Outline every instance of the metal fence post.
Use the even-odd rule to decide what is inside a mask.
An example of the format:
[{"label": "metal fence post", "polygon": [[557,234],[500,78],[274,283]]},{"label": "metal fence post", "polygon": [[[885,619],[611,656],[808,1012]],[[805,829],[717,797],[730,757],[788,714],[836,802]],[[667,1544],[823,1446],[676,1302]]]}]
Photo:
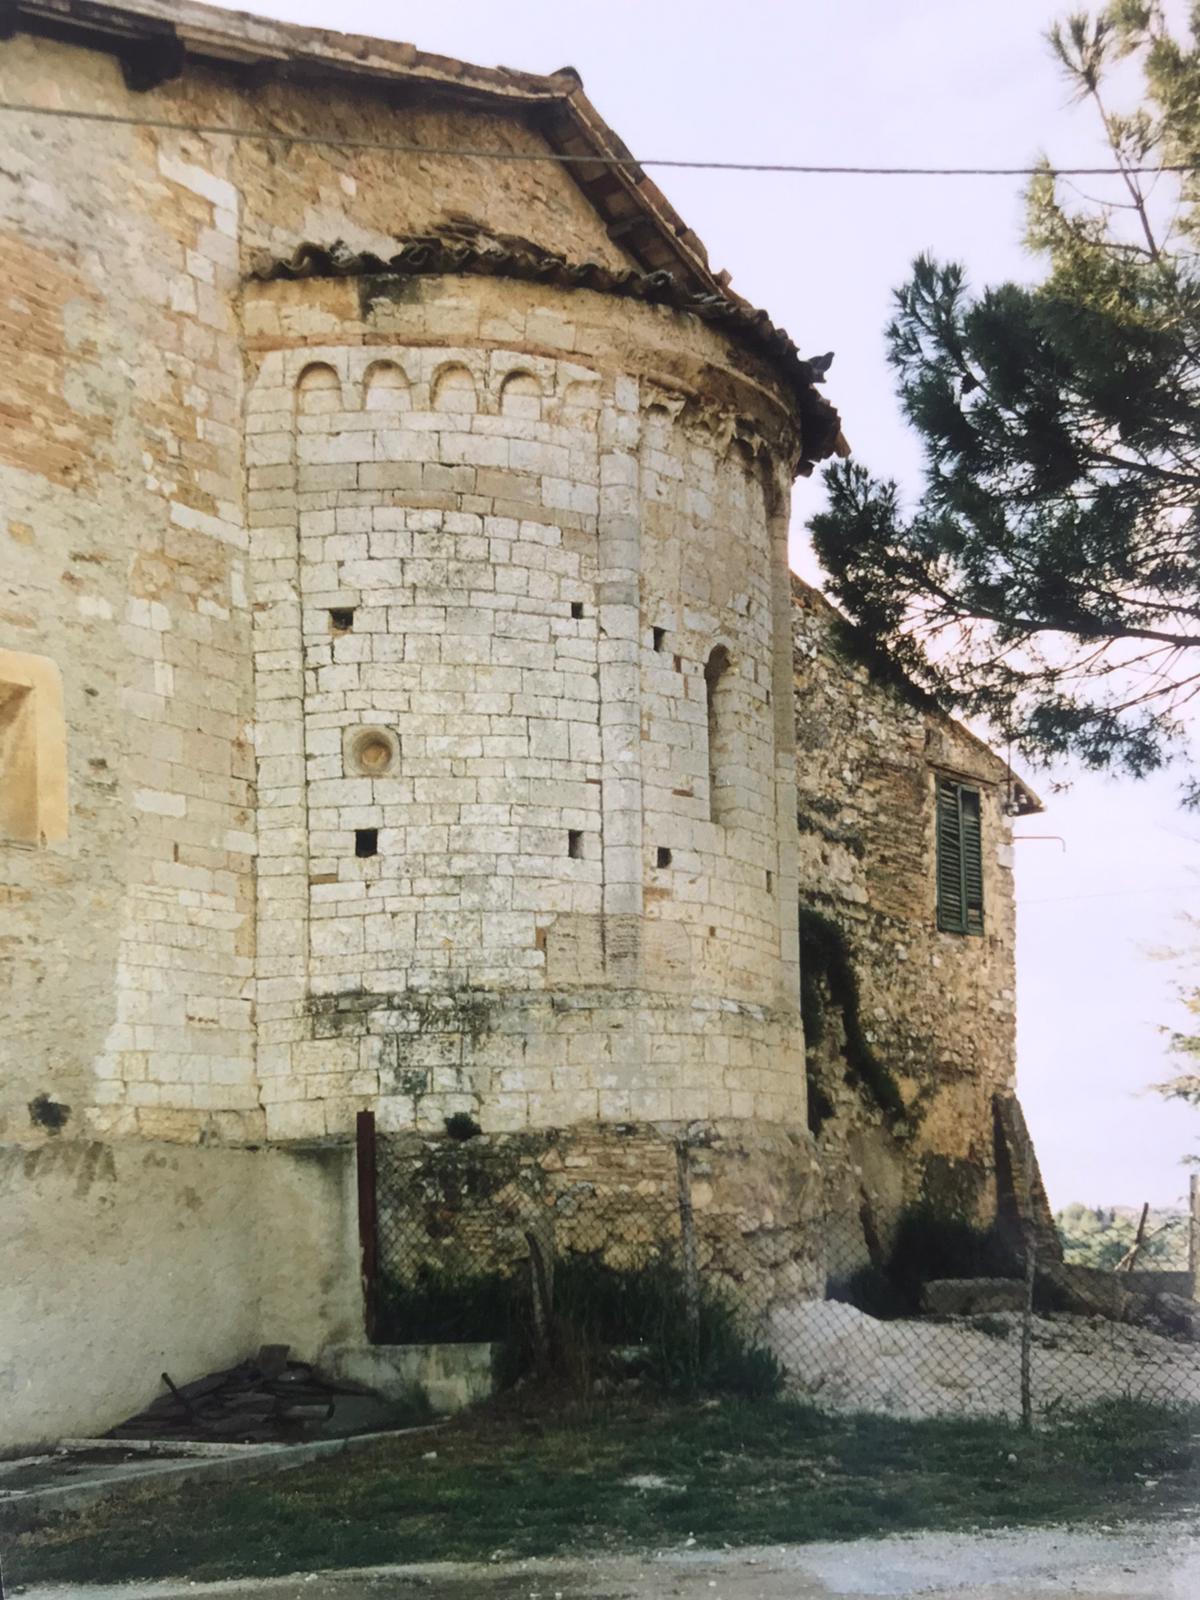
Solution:
[{"label": "metal fence post", "polygon": [[693,1380],[698,1378],[699,1366],[700,1297],[698,1259],[694,1216],[691,1197],[688,1149],[683,1141],[676,1143],[676,1157],[685,1308],[688,1332],[689,1354]]},{"label": "metal fence post", "polygon": [[356,1157],[360,1266],[363,1295],[365,1332],[368,1342],[375,1342],[377,1331],[377,1300],[379,1255],[375,1118],[372,1110],[360,1110],[356,1119]]},{"label": "metal fence post", "polygon": [[1189,1187],[1189,1207],[1188,1266],[1191,1279],[1191,1296],[1194,1301],[1200,1294],[1200,1174],[1191,1173]]},{"label": "metal fence post", "polygon": [[1025,1263],[1025,1289],[1020,1352],[1021,1425],[1024,1431],[1031,1432],[1033,1424],[1032,1379],[1032,1323],[1036,1278],[1036,1229],[1031,1217],[1026,1217],[1024,1229]]},{"label": "metal fence post", "polygon": [[531,1307],[536,1359],[539,1371],[544,1375],[550,1369],[552,1352],[553,1280],[553,1258],[533,1229],[527,1229],[525,1235],[529,1253]]}]

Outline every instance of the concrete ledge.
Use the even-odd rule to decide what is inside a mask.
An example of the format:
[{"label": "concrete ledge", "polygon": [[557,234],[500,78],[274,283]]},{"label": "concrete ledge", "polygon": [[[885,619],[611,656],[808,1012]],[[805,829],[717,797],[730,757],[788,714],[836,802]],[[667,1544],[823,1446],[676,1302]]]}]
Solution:
[{"label": "concrete ledge", "polygon": [[920,1308],[928,1314],[957,1316],[1022,1310],[1025,1302],[1025,1285],[1019,1280],[981,1278],[932,1280],[923,1285]]},{"label": "concrete ledge", "polygon": [[[296,1468],[315,1460],[409,1434],[437,1431],[438,1423],[420,1427],[284,1445],[208,1445],[203,1455],[167,1460],[153,1451],[143,1452],[140,1461],[87,1468],[72,1464],[72,1451],[47,1459],[47,1482],[24,1489],[0,1490],[0,1531],[17,1533],[51,1516],[75,1512],[97,1502],[148,1487],[175,1487],[197,1481],[222,1482]],[[53,1481],[58,1472],[77,1474],[67,1483]],[[114,1441],[99,1441],[111,1450]]]},{"label": "concrete ledge", "polygon": [[451,1415],[492,1396],[495,1388],[494,1368],[498,1346],[491,1343],[401,1345],[336,1345],[324,1350],[321,1366],[335,1378],[362,1384],[390,1400],[402,1400],[420,1393],[437,1415]]}]

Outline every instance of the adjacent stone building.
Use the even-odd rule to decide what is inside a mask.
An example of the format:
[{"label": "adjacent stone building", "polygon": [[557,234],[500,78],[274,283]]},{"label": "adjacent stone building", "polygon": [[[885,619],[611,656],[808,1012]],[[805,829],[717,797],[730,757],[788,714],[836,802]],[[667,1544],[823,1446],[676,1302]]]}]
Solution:
[{"label": "adjacent stone building", "polygon": [[[822,1292],[821,1215],[862,1188],[893,1213],[935,1168],[986,1169],[992,1093],[1012,1089],[1012,936],[1006,857],[1009,779],[971,736],[848,663],[821,601],[788,585],[787,534],[792,479],[843,446],[837,417],[790,339],[744,302],[564,71],[546,79],[163,0],[13,0],[0,43],[3,143],[0,177],[0,958],[5,966],[0,1162],[5,1308],[0,1323],[0,1432],[12,1440],[99,1428],[148,1398],[163,1367],[188,1375],[279,1337],[308,1354],[361,1331],[351,1131],[365,1108],[386,1134],[434,1138],[458,1115],[494,1145],[560,1130],[596,1179],[662,1165],[682,1133],[703,1130],[709,1232],[743,1240],[791,1292]],[[877,1050],[894,1074],[911,1145],[841,1081],[836,1028],[808,1047],[808,1080],[801,1023],[798,907],[824,908],[849,935]],[[933,787],[940,773],[978,785],[985,931],[939,932],[934,908]],[[444,154],[458,148],[540,158],[508,161]]]},{"label": "adjacent stone building", "polygon": [[808,1069],[808,1120],[821,1155],[829,1271],[837,1277],[885,1254],[900,1215],[917,1204],[980,1223],[996,1217],[999,1188],[1013,1188],[1011,1167],[1040,1191],[1015,1099],[1015,965],[1011,819],[1040,810],[1040,802],[1000,758],[903,678],[817,591],[793,579],[801,968]]}]

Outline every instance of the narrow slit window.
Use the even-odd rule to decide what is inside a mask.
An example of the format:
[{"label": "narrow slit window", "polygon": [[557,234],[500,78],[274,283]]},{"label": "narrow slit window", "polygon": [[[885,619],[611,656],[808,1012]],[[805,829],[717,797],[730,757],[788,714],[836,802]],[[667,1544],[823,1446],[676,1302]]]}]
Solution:
[{"label": "narrow slit window", "polygon": [[369,858],[378,854],[378,830],[373,828],[355,830],[355,855],[359,858]]},{"label": "narrow slit window", "polygon": [[656,850],[656,866],[661,868],[669,867],[672,862],[672,852],[670,848],[665,846],[658,846]]},{"label": "narrow slit window", "polygon": [[984,931],[981,795],[979,789],[943,778],[938,780],[937,795],[937,925],[940,931],[977,935]]},{"label": "narrow slit window", "polygon": [[710,821],[723,822],[729,810],[728,784],[730,763],[728,747],[732,732],[730,710],[728,703],[731,678],[729,653],[725,646],[719,644],[711,652],[704,670],[706,693]]},{"label": "narrow slit window", "polygon": [[660,653],[664,650],[666,635],[666,630],[662,627],[656,626],[652,628],[652,642],[653,648],[656,653]]},{"label": "narrow slit window", "polygon": [[577,620],[582,619],[584,615],[584,607],[582,602],[574,600],[571,604],[571,617]]},{"label": "narrow slit window", "polygon": [[568,856],[572,859],[579,860],[583,858],[583,831],[573,829],[568,831]]}]

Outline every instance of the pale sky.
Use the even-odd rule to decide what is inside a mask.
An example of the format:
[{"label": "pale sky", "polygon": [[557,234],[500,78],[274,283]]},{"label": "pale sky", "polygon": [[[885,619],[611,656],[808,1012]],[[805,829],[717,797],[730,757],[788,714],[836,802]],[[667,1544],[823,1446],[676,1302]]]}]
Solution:
[{"label": "pale sky", "polygon": [[[1071,105],[1041,35],[1071,5],[1044,0],[839,0],[744,0],[732,7],[699,0],[608,0],[602,7],[533,0],[260,0],[252,9],[284,20],[406,40],[427,51],[538,72],[574,65],[595,105],[637,156],[844,164],[1021,165],[1046,150],[1061,164],[1103,160],[1091,119]],[[1030,773],[1048,811],[1018,824],[1019,834],[1059,833],[1067,841],[1017,844],[1019,1085],[1053,1203],[1172,1203],[1187,1189],[1180,1158],[1200,1137],[1200,1116],[1143,1092],[1172,1069],[1158,1028],[1182,1021],[1172,969],[1148,952],[1184,941],[1181,913],[1195,908],[1200,877],[1200,820],[1179,811],[1174,773],[1140,784],[1084,777],[1066,795],[1051,792],[1060,774]],[[899,419],[882,338],[893,291],[920,250],[964,262],[975,286],[1037,270],[1021,250],[1020,180],[839,178],[680,172],[650,169],[653,176],[741,293],[769,310],[807,352],[837,351],[827,386],[858,458],[916,488],[917,450]],[[820,504],[819,484],[796,485],[792,562],[807,578],[820,580],[805,549],[804,522]]]}]

